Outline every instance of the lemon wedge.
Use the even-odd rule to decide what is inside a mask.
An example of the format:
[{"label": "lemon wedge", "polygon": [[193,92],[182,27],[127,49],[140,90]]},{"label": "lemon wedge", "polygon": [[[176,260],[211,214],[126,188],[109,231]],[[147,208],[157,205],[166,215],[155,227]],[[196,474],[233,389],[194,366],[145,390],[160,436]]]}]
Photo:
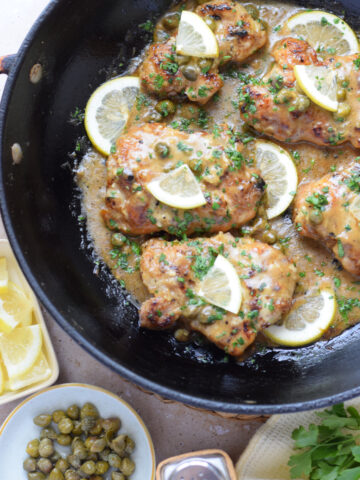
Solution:
[{"label": "lemon wedge", "polygon": [[350,211],[356,219],[357,220],[360,222],[360,196],[357,196],[350,205],[349,209]]},{"label": "lemon wedge", "polygon": [[198,290],[198,295],[210,303],[232,313],[237,314],[240,310],[242,299],[242,289],[239,277],[233,265],[223,255],[218,255],[213,265],[202,280]]},{"label": "lemon wedge", "polygon": [[314,103],[327,110],[335,113],[338,109],[337,90],[337,77],[335,69],[325,66],[303,65],[296,65],[294,68],[294,73],[297,81],[300,87],[303,91]]},{"label": "lemon wedge", "polygon": [[321,337],[331,324],[335,316],[336,310],[336,303],[334,291],[329,288],[324,288],[316,295],[301,297],[295,301],[293,307],[289,313],[283,320],[282,325],[273,325],[262,332],[272,341],[281,345],[296,347],[309,344]]},{"label": "lemon wedge", "polygon": [[0,334],[0,352],[8,374],[9,380],[12,381],[29,372],[35,363],[40,353],[42,345],[42,337],[41,330],[39,325],[32,325],[34,326],[21,327],[14,329],[10,334]]},{"label": "lemon wedge", "polygon": [[1,257],[3,258],[0,258],[0,294],[3,293],[7,292],[8,288],[9,277],[7,267],[7,261],[5,257]]},{"label": "lemon wedge", "polygon": [[331,55],[349,55],[359,52],[359,43],[356,35],[349,25],[340,18],[332,14],[323,11],[314,10],[301,12],[293,16],[287,21],[286,26],[290,31],[294,35],[309,43],[319,55],[325,57]]},{"label": "lemon wedge", "polygon": [[148,183],[146,187],[148,190],[156,199],[165,204],[172,207],[182,209],[192,209],[206,204],[206,200],[194,175],[188,166],[185,164]]},{"label": "lemon wedge", "polygon": [[267,217],[271,219],[283,213],[288,207],[292,201],[296,192],[298,180],[296,168],[288,152],[278,145],[274,143],[266,141],[258,140],[255,145],[255,150],[256,164],[261,171],[261,175],[266,184],[267,204],[268,202]]},{"label": "lemon wedge", "polygon": [[6,385],[6,389],[12,391],[16,391],[39,382],[46,380],[51,374],[51,370],[49,366],[48,362],[43,352],[41,352],[32,368],[26,373],[15,379],[8,381]]},{"label": "lemon wedge", "polygon": [[217,40],[213,32],[200,16],[190,11],[184,10],[181,15],[179,27],[176,39],[176,53],[183,55],[204,58],[215,58],[219,56],[219,49]]},{"label": "lemon wedge", "polygon": [[103,154],[107,156],[111,153],[111,148],[121,134],[126,124],[132,107],[140,90],[140,82],[138,77],[130,76],[124,76],[108,81],[97,88],[88,101],[85,111],[85,128],[88,136],[93,145]]},{"label": "lemon wedge", "polygon": [[10,333],[17,325],[27,326],[31,324],[32,320],[32,304],[23,291],[16,285],[10,281],[8,284],[8,288],[6,292],[0,293],[0,332]]}]

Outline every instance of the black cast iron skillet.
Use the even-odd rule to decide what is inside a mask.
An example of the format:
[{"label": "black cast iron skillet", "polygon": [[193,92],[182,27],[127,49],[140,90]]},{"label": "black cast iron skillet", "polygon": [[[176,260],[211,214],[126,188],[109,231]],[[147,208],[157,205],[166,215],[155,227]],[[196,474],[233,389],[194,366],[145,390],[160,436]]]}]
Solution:
[{"label": "black cast iron skillet", "polygon": [[[207,409],[236,413],[257,414],[288,412],[320,407],[360,395],[360,325],[353,327],[335,339],[297,350],[267,349],[259,352],[242,364],[224,361],[224,355],[214,347],[203,345],[178,346],[167,333],[156,333],[139,329],[137,310],[113,280],[104,266],[95,274],[91,247],[84,238],[84,224],[77,216],[81,213],[79,196],[74,183],[72,169],[77,160],[67,155],[74,150],[76,138],[85,134],[82,125],[75,127],[68,120],[76,107],[83,109],[92,91],[114,71],[120,74],[131,57],[142,49],[148,39],[138,25],[164,12],[169,4],[168,0],[56,0],[51,3],[29,33],[17,56],[0,62],[3,72],[13,63],[1,104],[1,148],[0,197],[3,218],[9,238],[22,269],[45,307],[68,333],[99,360],[123,376],[145,388],[166,397]],[[353,27],[359,28],[360,6],[357,0],[344,0],[340,3],[327,3],[326,8],[338,13],[345,11],[346,17]],[[29,81],[30,68],[40,62],[44,72],[42,80],[35,85]],[[22,162],[14,166],[10,147],[15,143],[21,144],[24,154]],[[321,8],[322,3],[311,4]]]}]

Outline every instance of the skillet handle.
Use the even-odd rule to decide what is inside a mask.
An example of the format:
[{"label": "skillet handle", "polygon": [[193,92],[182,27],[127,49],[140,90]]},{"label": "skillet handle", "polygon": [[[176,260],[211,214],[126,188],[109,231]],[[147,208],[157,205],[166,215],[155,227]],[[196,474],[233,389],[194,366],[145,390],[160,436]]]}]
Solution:
[{"label": "skillet handle", "polygon": [[16,58],[16,55],[14,54],[12,55],[8,55],[0,57],[0,74],[9,74],[12,67],[15,62]]}]

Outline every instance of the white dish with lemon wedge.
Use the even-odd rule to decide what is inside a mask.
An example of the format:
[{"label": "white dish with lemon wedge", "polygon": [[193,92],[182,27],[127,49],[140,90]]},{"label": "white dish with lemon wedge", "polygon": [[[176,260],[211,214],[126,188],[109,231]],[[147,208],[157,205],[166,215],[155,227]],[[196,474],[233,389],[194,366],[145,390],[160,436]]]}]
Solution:
[{"label": "white dish with lemon wedge", "polygon": [[[5,263],[8,271],[9,291],[14,291],[22,303],[22,307],[17,313],[15,324],[13,319],[9,318],[8,324],[0,323],[0,350],[2,354],[0,364],[0,405],[20,398],[35,392],[50,385],[56,381],[59,373],[58,363],[55,354],[39,304],[33,292],[28,284],[17,263],[8,241],[0,238],[0,258],[6,259]],[[24,345],[23,352],[18,359],[13,360],[12,351],[12,345],[16,348],[19,342]],[[4,292],[4,286],[0,280],[0,301],[1,299],[1,291]],[[0,317],[4,319],[4,311],[2,310]]]}]

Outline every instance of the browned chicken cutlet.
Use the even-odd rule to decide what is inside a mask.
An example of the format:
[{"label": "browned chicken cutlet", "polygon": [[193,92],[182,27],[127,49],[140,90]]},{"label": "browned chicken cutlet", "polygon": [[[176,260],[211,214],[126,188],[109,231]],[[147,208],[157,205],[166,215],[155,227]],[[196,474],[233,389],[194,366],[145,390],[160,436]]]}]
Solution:
[{"label": "browned chicken cutlet", "polygon": [[[106,206],[102,213],[108,228],[135,235],[166,231],[174,235],[190,234],[194,232],[212,232],[225,231],[243,224],[254,218],[264,185],[257,169],[246,167],[244,158],[241,154],[242,144],[234,141],[225,127],[212,134],[204,132],[184,133],[161,124],[154,123],[132,128],[118,139],[116,152],[107,159],[107,183]],[[161,203],[146,190],[146,185],[152,180],[182,164],[187,164],[198,179],[207,203],[201,207],[189,210],[176,209]]]},{"label": "browned chicken cutlet", "polygon": [[[164,329],[173,327],[179,318],[191,329],[201,333],[217,346],[232,355],[239,356],[253,342],[258,331],[280,320],[290,309],[296,281],[296,269],[279,250],[251,238],[236,238],[230,234],[220,233],[210,238],[198,238],[190,240],[168,242],[162,239],[152,239],[144,244],[140,267],[143,281],[153,297],[143,303],[140,312],[140,320],[143,327],[154,329]],[[236,269],[242,284],[243,299],[240,312],[236,315],[215,307],[201,299],[196,294],[201,280],[213,263],[219,253],[226,256]]]},{"label": "browned chicken cutlet", "polygon": [[[360,275],[360,204],[359,200],[360,188],[360,163],[355,163],[347,168],[326,175],[319,180],[301,185],[295,199],[294,221],[301,235],[320,241],[330,249],[345,269],[355,275]],[[358,201],[356,210],[355,205],[356,199]]]},{"label": "browned chicken cutlet", "polygon": [[[306,42],[292,38],[287,38],[280,41],[275,45],[272,53],[276,62],[269,74],[264,77],[262,81],[257,80],[244,86],[240,106],[240,114],[244,121],[259,132],[281,141],[291,142],[306,141],[323,146],[337,145],[349,141],[355,148],[360,148],[360,104],[358,100],[360,96],[360,73],[358,67],[359,55],[333,57],[323,62],[319,60],[315,51]],[[294,65],[323,65],[336,69],[339,84],[343,84],[343,92],[346,97],[346,104],[350,106],[351,110],[335,113],[330,112],[313,103],[299,90],[293,70]]]},{"label": "browned chicken cutlet", "polygon": [[185,94],[189,100],[204,104],[222,87],[223,82],[218,72],[218,67],[230,61],[241,62],[265,44],[267,40],[267,34],[261,22],[252,18],[243,6],[236,2],[213,0],[198,7],[196,13],[205,19],[210,19],[214,27],[214,32],[219,44],[220,55],[218,59],[210,60],[204,60],[192,57],[177,56],[175,52],[176,34],[164,43],[155,43],[151,44],[139,72],[143,88],[149,92],[164,97],[172,97]]}]

